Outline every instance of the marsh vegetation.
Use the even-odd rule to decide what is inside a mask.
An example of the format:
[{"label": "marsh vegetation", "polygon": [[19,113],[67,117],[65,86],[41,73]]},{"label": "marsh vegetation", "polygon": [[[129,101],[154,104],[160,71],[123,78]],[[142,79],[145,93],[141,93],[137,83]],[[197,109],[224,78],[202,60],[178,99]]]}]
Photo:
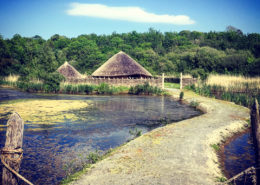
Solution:
[{"label": "marsh vegetation", "polygon": [[259,102],[260,100],[260,78],[258,77],[253,77],[255,78],[249,77],[238,76],[224,75],[210,75],[206,82],[204,83],[198,83],[198,84],[187,87],[187,89],[190,89],[194,91],[199,94],[210,97],[213,97],[233,102],[237,104],[249,107],[251,106],[254,100],[254,98],[257,98]]}]

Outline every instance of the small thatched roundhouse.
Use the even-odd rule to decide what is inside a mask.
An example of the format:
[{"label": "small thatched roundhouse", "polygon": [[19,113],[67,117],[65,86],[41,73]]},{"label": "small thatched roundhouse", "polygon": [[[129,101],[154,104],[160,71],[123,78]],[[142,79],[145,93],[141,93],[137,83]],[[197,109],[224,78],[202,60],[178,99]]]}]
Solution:
[{"label": "small thatched roundhouse", "polygon": [[82,75],[72,66],[71,66],[67,61],[57,69],[58,72],[63,75],[66,79],[69,78],[82,78]]},{"label": "small thatched roundhouse", "polygon": [[92,74],[93,77],[97,77],[122,78],[138,78],[142,77],[147,78],[153,77],[152,76],[149,72],[133,59],[122,51],[120,51],[120,52],[111,57],[111,58],[100,67],[93,73]]}]

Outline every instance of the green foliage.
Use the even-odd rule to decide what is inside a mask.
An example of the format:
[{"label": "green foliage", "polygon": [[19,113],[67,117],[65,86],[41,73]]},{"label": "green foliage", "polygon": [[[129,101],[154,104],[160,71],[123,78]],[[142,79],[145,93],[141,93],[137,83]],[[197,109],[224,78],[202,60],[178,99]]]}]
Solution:
[{"label": "green foliage", "polygon": [[133,87],[130,87],[129,92],[129,94],[140,95],[140,94],[149,95],[162,95],[163,91],[159,88],[158,87],[150,86],[149,83],[146,82],[144,85],[137,85]]},{"label": "green foliage", "polygon": [[217,182],[224,182],[228,180],[224,177],[217,177],[216,181],[217,179]]},{"label": "green foliage", "polygon": [[83,84],[78,85],[76,84],[65,84],[67,85],[63,85],[60,90],[62,93],[71,94],[92,94],[94,90],[95,86],[91,85]]},{"label": "green foliage", "polygon": [[95,164],[97,162],[102,159],[102,157],[98,152],[98,151],[94,152],[91,152],[87,157],[88,160],[90,164]]},{"label": "green foliage", "polygon": [[119,87],[111,86],[105,83],[101,83],[100,85],[96,86],[95,85],[95,90],[97,93],[98,94],[103,94],[101,95],[107,94],[109,95],[114,94],[118,94],[125,91],[126,90],[128,89],[124,87]]},{"label": "green foliage", "polygon": [[43,92],[44,90],[44,85],[40,83],[34,83],[30,82],[18,81],[16,84],[16,86],[20,89],[24,91],[31,92]]},{"label": "green foliage", "polygon": [[210,145],[216,152],[220,151],[220,147],[219,144],[212,144]]},{"label": "green foliage", "polygon": [[136,138],[142,135],[142,130],[138,130],[136,127],[135,129],[129,130],[129,134],[130,134],[135,138]]},{"label": "green foliage", "polygon": [[59,91],[60,89],[60,82],[64,80],[64,77],[57,72],[55,72],[44,76],[43,80],[44,80],[43,88],[45,92],[55,92],[55,93]]},{"label": "green foliage", "polygon": [[205,82],[207,79],[209,75],[209,73],[208,73],[203,69],[199,68],[199,69],[192,70],[191,73],[192,77],[197,78],[199,77],[202,82]]},{"label": "green foliage", "polygon": [[180,89],[180,84],[178,83],[171,83],[165,82],[164,84],[166,88],[169,88]]},{"label": "green foliage", "polygon": [[199,107],[199,102],[195,101],[197,100],[193,100],[190,102],[190,106],[196,108],[198,105]]},{"label": "green foliage", "polygon": [[181,91],[179,96],[179,100],[183,100],[184,94],[184,93],[185,92]]},{"label": "green foliage", "polygon": [[98,94],[112,94],[113,93],[113,89],[107,84],[106,83],[102,83],[98,86],[97,87],[96,89]]},{"label": "green foliage", "polygon": [[227,89],[222,88],[224,87],[214,85],[214,86],[207,85],[203,84],[202,84],[198,86],[193,85],[185,87],[185,89],[191,90],[197,93],[198,94],[209,97],[215,97],[224,100],[233,102],[239,105],[242,105],[250,108],[253,103],[255,97],[256,98],[258,99],[259,102],[260,98],[260,94],[258,88],[254,88],[250,86],[250,88],[246,88],[246,91],[244,92],[236,92],[236,90],[231,88]]},{"label": "green foliage", "polygon": [[[242,74],[248,76],[255,76],[260,75],[259,67],[260,65],[260,33],[243,34],[239,29],[229,26],[228,31],[218,32],[211,32],[205,33],[194,31],[168,32],[162,33],[154,29],[150,29],[144,33],[138,33],[135,31],[120,34],[116,33],[109,35],[97,35],[95,34],[81,35],[75,38],[69,38],[59,35],[53,35],[49,40],[44,40],[39,36],[35,36],[30,38],[21,36],[17,34],[10,39],[4,39],[0,36],[0,76],[6,76],[10,74],[18,74],[27,81],[28,79],[37,78],[42,79],[45,75],[53,72],[65,61],[74,60],[74,65],[80,72],[90,74],[95,70],[114,54],[121,50],[127,53],[153,74],[173,74],[177,72],[182,72],[191,73],[205,81],[208,73],[215,72],[219,73]],[[52,89],[51,87],[46,87],[47,90]]]}]

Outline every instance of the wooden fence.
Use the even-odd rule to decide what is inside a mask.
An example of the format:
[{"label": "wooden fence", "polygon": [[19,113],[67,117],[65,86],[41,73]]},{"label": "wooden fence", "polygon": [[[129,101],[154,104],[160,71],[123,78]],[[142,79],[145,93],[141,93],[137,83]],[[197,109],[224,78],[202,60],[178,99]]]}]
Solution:
[{"label": "wooden fence", "polygon": [[78,84],[89,84],[98,85],[102,83],[104,83],[115,86],[126,86],[128,87],[137,85],[141,85],[145,83],[149,83],[152,86],[162,87],[162,78],[158,77],[159,78],[95,78],[88,76],[89,77],[81,78],[67,78],[66,81],[71,83]]}]

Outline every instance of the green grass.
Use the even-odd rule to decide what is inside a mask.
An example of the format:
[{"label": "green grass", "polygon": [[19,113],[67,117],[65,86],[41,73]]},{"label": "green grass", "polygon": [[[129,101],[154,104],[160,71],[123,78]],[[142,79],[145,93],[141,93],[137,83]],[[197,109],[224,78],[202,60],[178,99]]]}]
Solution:
[{"label": "green grass", "polygon": [[157,87],[149,85],[149,83],[146,83],[142,85],[137,85],[133,87],[130,87],[128,94],[129,92],[129,94],[140,95],[163,95],[164,93],[165,92],[161,89]]},{"label": "green grass", "polygon": [[133,137],[133,139],[138,137],[142,135],[142,130],[139,130],[137,128],[129,130],[129,135],[130,133]]},{"label": "green grass", "polygon": [[217,152],[220,150],[220,145],[218,144],[211,144],[210,146]]},{"label": "green grass", "polygon": [[180,84],[178,83],[172,83],[166,82],[164,83],[165,87],[165,88],[169,88],[180,89]]},{"label": "green grass", "polygon": [[236,103],[236,104],[245,106],[250,108],[252,105],[254,101],[254,97],[255,98],[259,101],[260,101],[260,92],[254,92],[258,89],[247,89],[247,91],[243,92],[237,92],[229,88],[230,89],[225,89],[221,86],[200,84],[196,86],[194,85],[193,85],[185,87],[185,89],[191,90],[198,94],[209,97],[213,97],[224,100]]},{"label": "green grass", "polygon": [[228,180],[224,177],[217,177],[216,180],[218,182],[224,182]]},{"label": "green grass", "polygon": [[193,99],[190,103],[190,106],[196,108],[198,105],[199,107],[199,102],[198,102],[194,100]]}]

